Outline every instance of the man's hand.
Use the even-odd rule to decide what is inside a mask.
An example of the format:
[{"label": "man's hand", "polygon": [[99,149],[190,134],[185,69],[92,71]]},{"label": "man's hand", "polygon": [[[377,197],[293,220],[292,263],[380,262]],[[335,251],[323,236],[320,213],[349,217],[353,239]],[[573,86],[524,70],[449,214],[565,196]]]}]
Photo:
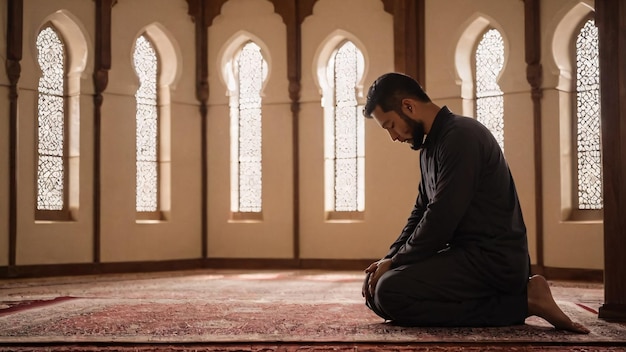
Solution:
[{"label": "man's hand", "polygon": [[378,261],[373,263],[369,267],[365,269],[365,273],[368,274],[369,279],[367,283],[367,287],[363,287],[362,295],[366,298],[366,293],[369,293],[370,298],[374,296],[376,285],[381,276],[391,268],[392,263],[391,259],[382,259]]}]

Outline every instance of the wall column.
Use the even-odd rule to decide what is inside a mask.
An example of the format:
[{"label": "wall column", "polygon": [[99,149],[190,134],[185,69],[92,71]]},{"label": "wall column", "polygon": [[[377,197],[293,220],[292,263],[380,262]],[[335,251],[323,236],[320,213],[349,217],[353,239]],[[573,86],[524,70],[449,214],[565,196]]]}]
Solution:
[{"label": "wall column", "polygon": [[626,218],[624,214],[626,207],[626,3],[622,0],[596,0],[596,20],[599,32],[599,47],[602,150],[603,174],[604,220],[604,279],[605,301],[599,310],[599,318],[609,320],[626,321],[626,245]]}]

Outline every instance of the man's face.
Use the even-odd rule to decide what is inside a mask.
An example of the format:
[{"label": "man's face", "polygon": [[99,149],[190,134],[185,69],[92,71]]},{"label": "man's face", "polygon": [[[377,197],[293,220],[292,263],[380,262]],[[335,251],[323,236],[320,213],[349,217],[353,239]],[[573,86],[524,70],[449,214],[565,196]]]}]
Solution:
[{"label": "man's face", "polygon": [[387,112],[383,112],[381,108],[377,106],[372,113],[372,117],[376,120],[378,124],[388,132],[392,140],[411,144],[412,149],[417,150],[421,148],[424,136],[424,123],[416,121],[402,111],[398,112],[391,110]]}]

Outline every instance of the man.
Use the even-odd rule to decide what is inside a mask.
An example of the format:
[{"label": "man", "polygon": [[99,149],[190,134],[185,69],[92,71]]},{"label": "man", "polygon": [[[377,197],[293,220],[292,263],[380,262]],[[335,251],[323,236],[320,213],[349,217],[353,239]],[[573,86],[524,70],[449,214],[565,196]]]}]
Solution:
[{"label": "man", "polygon": [[530,267],[525,226],[514,182],[500,147],[488,129],[474,119],[460,116],[434,104],[416,81],[404,74],[388,73],[378,78],[370,87],[363,115],[372,118],[391,135],[392,140],[409,143],[414,150],[420,150],[421,177],[417,199],[406,225],[386,256],[367,268],[363,291],[367,306],[384,319],[406,326],[499,326],[523,324],[527,316],[536,315],[547,320],[557,328],[579,333],[588,333],[589,329],[570,320],[554,301],[547,281],[541,276],[530,276]]}]

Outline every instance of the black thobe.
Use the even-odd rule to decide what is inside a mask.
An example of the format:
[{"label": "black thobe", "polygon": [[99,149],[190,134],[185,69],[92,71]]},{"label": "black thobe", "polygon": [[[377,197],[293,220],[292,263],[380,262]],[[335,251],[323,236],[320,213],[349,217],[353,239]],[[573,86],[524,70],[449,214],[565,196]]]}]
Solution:
[{"label": "black thobe", "polygon": [[421,178],[417,200],[406,225],[386,256],[392,260],[392,268],[381,277],[376,288],[374,298],[368,297],[367,305],[381,317],[402,325],[441,326],[498,326],[524,323],[527,313],[527,299],[526,290],[529,273],[529,261],[526,231],[514,182],[500,147],[488,129],[475,119],[456,115],[443,106],[437,115],[425,140],[420,155]]}]

